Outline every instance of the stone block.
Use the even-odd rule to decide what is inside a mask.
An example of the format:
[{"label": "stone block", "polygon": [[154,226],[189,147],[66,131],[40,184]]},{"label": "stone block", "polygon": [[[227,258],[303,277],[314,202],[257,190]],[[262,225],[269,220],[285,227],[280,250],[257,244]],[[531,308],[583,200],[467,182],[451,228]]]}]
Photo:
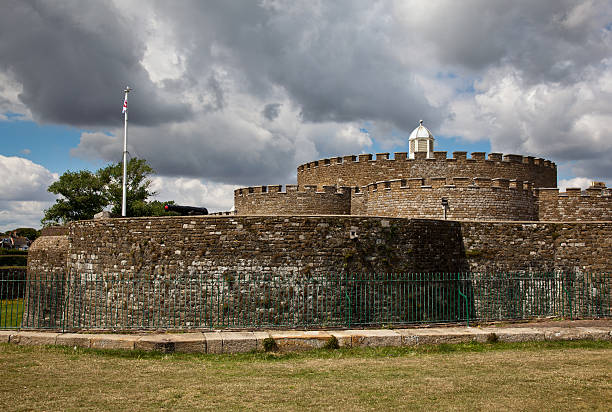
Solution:
[{"label": "stone block", "polygon": [[169,334],[170,339],[174,342],[174,348],[175,352],[182,353],[206,353],[207,350],[206,339],[203,333],[187,333],[185,334]]},{"label": "stone block", "polygon": [[294,351],[316,349],[323,348],[328,341],[333,336],[329,333],[324,331],[272,331],[268,333],[276,342],[280,351]]},{"label": "stone block", "polygon": [[85,334],[73,333],[62,333],[57,336],[56,341],[56,345],[64,346],[73,347],[89,348],[91,344],[90,339],[90,335]]},{"label": "stone block", "polygon": [[485,342],[487,338],[488,332],[475,328],[443,328],[421,329],[398,329],[394,331],[402,336],[402,346],[412,346],[426,344],[441,344],[445,343],[449,344],[462,343],[466,343],[474,341],[479,342]]},{"label": "stone block", "polygon": [[348,331],[342,330],[340,331],[333,331],[329,332],[338,340],[338,343],[341,348],[345,347],[349,348],[352,347],[352,333]]},{"label": "stone block", "polygon": [[0,343],[9,343],[11,335],[17,333],[14,331],[4,330],[0,330]]},{"label": "stone block", "polygon": [[504,342],[517,342],[540,341],[545,341],[545,333],[543,330],[535,328],[482,328],[485,332],[489,333],[494,332],[497,336],[499,341]]},{"label": "stone block", "polygon": [[582,332],[575,328],[570,328],[555,327],[551,328],[546,328],[544,331],[546,341],[547,340],[575,340],[584,339]]},{"label": "stone block", "polygon": [[154,351],[166,353],[170,353],[174,352],[175,348],[175,344],[173,340],[166,335],[162,334],[151,335],[143,336],[134,342],[134,349],[138,350],[149,351]]},{"label": "stone block", "polygon": [[133,350],[135,347],[135,342],[139,340],[142,336],[132,335],[106,334],[91,334],[90,337],[90,347],[96,349],[112,349]]},{"label": "stone block", "polygon": [[612,334],[611,336],[612,331],[608,329],[601,328],[587,327],[577,327],[576,329],[580,332],[581,336],[584,336],[580,339],[606,340],[612,340]]},{"label": "stone block", "polygon": [[222,336],[220,332],[210,332],[203,334],[206,341],[206,353],[213,354],[219,354],[223,353],[223,340]]},{"label": "stone block", "polygon": [[55,345],[57,336],[59,335],[59,333],[51,332],[35,332],[21,331],[11,335],[9,342],[21,345]]},{"label": "stone block", "polygon": [[374,347],[397,346],[402,346],[402,336],[398,333],[392,330],[351,330],[349,331],[352,335],[351,343],[352,347]]},{"label": "stone block", "polygon": [[222,353],[244,353],[254,351],[257,349],[257,339],[253,332],[222,332],[220,333],[222,340]]}]

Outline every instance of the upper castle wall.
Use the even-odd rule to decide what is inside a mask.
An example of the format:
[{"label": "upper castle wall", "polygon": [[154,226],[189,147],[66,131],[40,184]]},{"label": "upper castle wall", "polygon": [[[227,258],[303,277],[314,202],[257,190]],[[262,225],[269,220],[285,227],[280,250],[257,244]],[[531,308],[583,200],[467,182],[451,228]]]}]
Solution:
[{"label": "upper castle wall", "polygon": [[612,220],[612,193],[610,189],[603,187],[588,187],[583,195],[581,188],[569,188],[564,192],[559,193],[559,188],[540,189],[536,190],[539,220],[546,221],[608,221]]},{"label": "upper castle wall", "polygon": [[348,215],[351,211],[351,188],[336,188],[336,186],[323,186],[323,190],[319,192],[316,185],[307,185],[301,187],[297,185],[286,185],[286,191],[282,192],[282,185],[271,185],[267,186],[259,186],[236,189],[234,193],[234,206],[237,215]]},{"label": "upper castle wall", "polygon": [[462,176],[470,178],[482,177],[506,179],[531,182],[534,187],[557,187],[557,172],[555,163],[544,159],[518,155],[495,153],[490,153],[487,158],[485,152],[474,152],[468,160],[466,152],[453,152],[453,158],[447,158],[447,151],[436,151],[433,159],[426,159],[424,153],[415,153],[416,159],[408,159],[405,152],[394,153],[394,159],[389,159],[389,153],[379,153],[374,160],[372,154],[352,155],[318,160],[301,165],[297,169],[298,185],[322,185],[355,186],[364,186],[374,182],[397,179]]},{"label": "upper castle wall", "polygon": [[531,183],[500,179],[455,177],[450,185],[446,178],[431,178],[432,185],[424,185],[424,179],[420,178],[394,180],[374,183],[363,187],[361,192],[353,195],[356,200],[354,214],[362,214],[372,216],[382,216],[410,218],[444,219],[444,210],[441,203],[442,197],[448,200],[447,218],[451,220],[519,220],[532,221],[537,219],[537,211]]}]

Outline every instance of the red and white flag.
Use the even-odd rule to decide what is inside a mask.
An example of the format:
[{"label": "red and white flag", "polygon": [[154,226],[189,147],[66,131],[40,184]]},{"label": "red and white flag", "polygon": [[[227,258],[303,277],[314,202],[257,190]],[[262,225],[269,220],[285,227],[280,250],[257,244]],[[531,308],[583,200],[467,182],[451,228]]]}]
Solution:
[{"label": "red and white flag", "polygon": [[124,114],[127,110],[127,93],[124,99],[124,101],[122,113]]}]

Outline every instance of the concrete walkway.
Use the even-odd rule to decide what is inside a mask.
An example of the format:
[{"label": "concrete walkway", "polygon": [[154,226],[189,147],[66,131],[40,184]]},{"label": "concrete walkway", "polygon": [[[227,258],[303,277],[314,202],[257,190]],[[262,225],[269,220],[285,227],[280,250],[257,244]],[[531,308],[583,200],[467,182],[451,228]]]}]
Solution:
[{"label": "concrete walkway", "polygon": [[264,350],[264,339],[272,338],[280,351],[307,350],[324,347],[332,336],[336,338],[340,347],[360,347],[411,346],[429,344],[475,342],[486,342],[493,333],[500,342],[514,342],[587,339],[612,341],[612,320],[584,320],[580,321],[543,322],[466,327],[426,327],[399,329],[330,330],[322,331],[273,330],[263,331],[221,331],[178,333],[156,333],[144,332],[129,334],[66,333],[6,330],[0,332],[0,343],[11,343],[21,345],[51,345],[103,349],[116,349],[191,353],[237,353]]}]

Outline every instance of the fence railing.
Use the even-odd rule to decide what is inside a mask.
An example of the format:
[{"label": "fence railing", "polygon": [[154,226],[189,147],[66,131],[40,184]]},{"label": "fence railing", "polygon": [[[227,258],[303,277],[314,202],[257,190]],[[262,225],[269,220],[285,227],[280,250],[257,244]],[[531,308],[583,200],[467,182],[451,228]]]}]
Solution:
[{"label": "fence railing", "polygon": [[605,273],[539,273],[535,274],[473,273],[332,274],[324,276],[225,273],[213,275],[196,274],[168,275],[137,274],[124,277],[117,275],[52,275],[30,276],[26,279],[4,275],[0,280],[0,329],[51,329],[64,331],[87,330],[256,328],[304,327],[309,328],[341,327],[396,326],[423,323],[466,322],[527,319],[541,317],[612,317],[612,275]]}]

